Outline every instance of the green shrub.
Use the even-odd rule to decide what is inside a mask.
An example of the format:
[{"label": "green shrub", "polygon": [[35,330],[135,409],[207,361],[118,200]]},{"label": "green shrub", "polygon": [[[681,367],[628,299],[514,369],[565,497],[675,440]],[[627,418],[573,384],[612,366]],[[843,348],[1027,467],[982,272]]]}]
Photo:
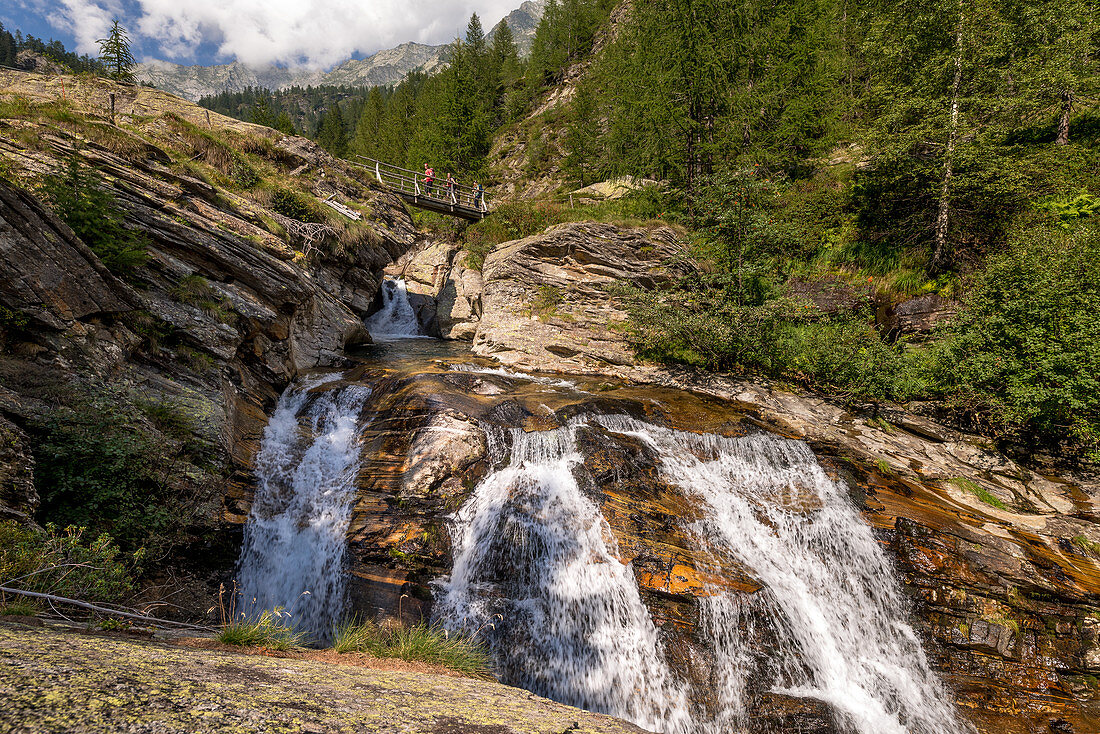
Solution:
[{"label": "green shrub", "polygon": [[116,601],[133,589],[131,571],[143,560],[140,552],[125,558],[109,534],[104,533],[87,540],[85,528],[70,526],[61,531],[49,523],[45,530],[23,527],[12,521],[0,522],[0,585],[23,590],[52,594],[91,601]]},{"label": "green shrub", "polygon": [[178,301],[196,306],[204,312],[225,323],[231,322],[231,302],[219,295],[204,276],[197,274],[191,274],[181,278],[171,292]]},{"label": "green shrub", "polygon": [[316,204],[304,194],[289,189],[277,188],[271,193],[271,208],[276,212],[286,217],[304,222],[322,222],[324,218]]},{"label": "green shrub", "polygon": [[1016,440],[1037,441],[1095,460],[1100,460],[1100,228],[1092,224],[1065,231],[1039,223],[1016,235],[1006,251],[991,258],[968,296],[937,358],[937,383],[947,403],[992,433]]},{"label": "green shrub", "polygon": [[241,616],[224,624],[214,639],[226,645],[249,647],[263,647],[283,651],[299,648],[304,644],[304,635],[296,631],[284,621],[290,616],[282,609],[264,610],[258,617]]},{"label": "green shrub", "polygon": [[205,504],[212,489],[188,473],[187,452],[198,454],[211,448],[173,439],[153,428],[123,390],[112,388],[89,388],[78,391],[67,404],[54,410],[35,423],[35,485],[42,499],[38,517],[61,524],[87,527],[92,534],[109,533],[128,552],[145,546],[151,551],[163,551],[204,517]]},{"label": "green shrub", "polygon": [[58,215],[96,254],[109,270],[123,276],[131,276],[135,269],[147,261],[147,241],[144,235],[125,226],[123,214],[109,193],[99,186],[98,176],[73,157],[62,174],[47,176],[43,184],[43,191]]},{"label": "green shrub", "polygon": [[380,625],[374,622],[352,620],[337,625],[333,635],[333,648],[337,653],[360,652],[383,658],[395,658],[444,666],[473,677],[491,678],[489,652],[482,643],[470,637],[451,634],[439,627],[421,625],[407,626],[398,624]]}]

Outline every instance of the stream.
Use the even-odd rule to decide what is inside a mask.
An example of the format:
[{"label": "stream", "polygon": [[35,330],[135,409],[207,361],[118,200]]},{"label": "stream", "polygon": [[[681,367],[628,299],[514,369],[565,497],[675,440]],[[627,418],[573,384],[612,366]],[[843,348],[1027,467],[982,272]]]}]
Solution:
[{"label": "stream", "polygon": [[[326,642],[336,621],[359,610],[348,594],[349,542],[358,501],[382,445],[401,445],[400,462],[439,416],[461,413],[475,423],[483,439],[480,476],[452,504],[431,508],[449,537],[448,551],[425,587],[432,593],[426,621],[482,638],[490,648],[499,680],[561,702],[629,720],[648,730],[670,734],[774,731],[757,717],[760,700],[775,698],[823,704],[834,731],[864,734],[961,734],[969,730],[956,717],[950,698],[926,657],[893,566],[840,480],[830,476],[807,446],[746,425],[730,408],[673,391],[569,376],[523,374],[472,356],[466,346],[415,337],[402,283],[386,284],[384,307],[372,322],[385,337],[356,352],[352,371],[311,374],[287,388],[270,419],[255,464],[257,487],[238,568],[242,610],[281,609],[318,642]],[[417,432],[387,428],[408,393],[415,396]],[[673,586],[676,568],[688,568],[701,581],[690,589]],[[398,467],[392,484],[401,493],[413,469]]]}]

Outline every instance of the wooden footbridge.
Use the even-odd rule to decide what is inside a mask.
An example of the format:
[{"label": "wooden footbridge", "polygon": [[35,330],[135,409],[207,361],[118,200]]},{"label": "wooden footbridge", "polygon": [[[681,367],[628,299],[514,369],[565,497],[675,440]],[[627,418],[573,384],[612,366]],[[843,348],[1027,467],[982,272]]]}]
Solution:
[{"label": "wooden footbridge", "polygon": [[356,156],[365,162],[352,164],[372,172],[379,183],[395,192],[410,205],[433,212],[459,217],[471,221],[478,221],[484,218],[488,212],[483,192],[479,193],[474,187],[454,183],[450,184],[445,180],[435,179],[429,184],[422,173],[402,168],[373,159]]}]

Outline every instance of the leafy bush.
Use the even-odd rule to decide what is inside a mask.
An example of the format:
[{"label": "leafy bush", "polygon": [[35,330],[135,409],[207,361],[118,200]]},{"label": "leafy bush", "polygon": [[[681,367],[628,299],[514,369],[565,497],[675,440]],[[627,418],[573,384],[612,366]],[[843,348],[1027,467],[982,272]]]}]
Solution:
[{"label": "leafy bush", "polygon": [[39,516],[62,524],[86,527],[93,533],[110,533],[127,552],[145,546],[151,551],[165,549],[203,517],[211,488],[201,484],[202,479],[187,475],[186,453],[199,454],[211,448],[196,441],[180,441],[155,430],[122,390],[102,388],[77,392],[67,404],[54,410],[36,424],[35,483],[42,500]]},{"label": "leafy bush", "polygon": [[274,211],[286,217],[304,222],[322,222],[323,218],[316,205],[305,195],[289,189],[277,188],[271,193],[271,206]]},{"label": "leafy bush", "polygon": [[215,637],[217,641],[227,645],[251,647],[263,647],[284,651],[300,647],[304,644],[304,635],[296,631],[284,621],[288,615],[283,609],[264,610],[258,617],[250,617],[242,615],[236,619],[226,622]]},{"label": "leafy bush", "polygon": [[71,526],[60,532],[52,523],[43,530],[21,526],[12,521],[0,522],[0,585],[26,590],[92,601],[115,601],[133,589],[131,572],[142,560],[141,552],[125,558],[109,534],[103,533],[92,539],[86,539],[86,528]]},{"label": "leafy bush", "polygon": [[96,254],[108,269],[119,275],[128,276],[149,258],[146,251],[147,241],[144,235],[125,227],[123,214],[109,193],[100,187],[97,175],[74,158],[62,174],[46,177],[42,189],[58,215]]},{"label": "leafy bush", "polygon": [[489,653],[484,645],[475,639],[460,635],[452,635],[441,628],[422,625],[407,626],[398,624],[380,625],[374,622],[352,620],[337,625],[333,635],[333,648],[337,653],[360,652],[383,658],[395,658],[444,666],[474,677],[491,678]]},{"label": "leafy bush", "polygon": [[907,399],[921,393],[927,385],[920,353],[908,354],[903,346],[883,343],[870,318],[858,313],[824,317],[804,303],[770,294],[753,304],[735,298],[736,284],[725,290],[708,287],[708,280],[694,275],[677,290],[660,292],[622,291],[624,304],[630,317],[627,326],[628,339],[639,356],[659,362],[685,364],[710,370],[760,374],[853,400],[884,399]]},{"label": "leafy bush", "polygon": [[948,336],[937,362],[937,382],[948,403],[992,433],[1014,439],[1039,439],[1100,461],[1100,228],[1094,225],[1063,231],[1037,223],[1017,235],[1004,253],[991,258],[978,278]]}]

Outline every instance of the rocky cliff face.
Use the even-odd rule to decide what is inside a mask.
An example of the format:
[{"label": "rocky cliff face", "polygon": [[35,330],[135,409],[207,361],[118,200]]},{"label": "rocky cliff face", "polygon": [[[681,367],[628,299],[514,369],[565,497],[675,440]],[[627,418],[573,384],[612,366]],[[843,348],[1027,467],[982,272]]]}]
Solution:
[{"label": "rocky cliff face", "polygon": [[[6,516],[28,517],[36,506],[26,431],[57,403],[40,376],[48,375],[50,384],[122,386],[136,400],[165,400],[189,405],[199,431],[215,436],[217,449],[200,473],[221,484],[250,480],[250,461],[268,409],[283,386],[303,370],[342,363],[345,346],[370,339],[362,324],[377,291],[383,267],[413,243],[413,225],[400,201],[362,181],[351,169],[301,138],[286,138],[271,130],[219,117],[162,92],[95,79],[47,77],[4,70],[0,83],[7,116],[0,120],[0,164],[8,181],[0,181],[0,311],[4,316],[0,365],[0,432],[4,433],[1,505]],[[73,159],[95,170],[123,216],[125,226],[144,233],[148,259],[123,281],[107,270],[96,255],[31,192],[45,176],[57,173]],[[280,211],[279,196],[290,197],[319,221],[312,226]],[[327,210],[320,202],[327,198],[345,203],[360,215],[358,222]],[[113,95],[116,124],[107,120]]]}]

